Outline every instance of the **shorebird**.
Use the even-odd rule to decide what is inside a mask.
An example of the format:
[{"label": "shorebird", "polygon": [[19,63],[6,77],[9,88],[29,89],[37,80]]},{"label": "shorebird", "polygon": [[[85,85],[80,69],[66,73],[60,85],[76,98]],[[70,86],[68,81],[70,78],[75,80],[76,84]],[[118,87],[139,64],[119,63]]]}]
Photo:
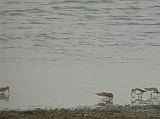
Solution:
[{"label": "shorebird", "polygon": [[100,93],[94,93],[97,95],[104,100],[104,99],[113,100],[113,94],[112,93],[102,92]]},{"label": "shorebird", "polygon": [[9,86],[7,86],[5,87],[0,88],[0,94],[3,94],[8,90],[9,93]]},{"label": "shorebird", "polygon": [[152,88],[143,88],[146,89],[148,92],[149,90],[151,94],[151,98],[153,93],[157,93],[157,94],[160,93],[160,92],[158,92],[158,89],[154,87],[150,87]]},{"label": "shorebird", "polygon": [[138,95],[138,99],[140,94],[140,98],[142,98],[143,93],[146,92],[146,91],[139,88],[134,88],[136,89],[132,89],[131,92],[131,97],[133,92],[134,94]]}]

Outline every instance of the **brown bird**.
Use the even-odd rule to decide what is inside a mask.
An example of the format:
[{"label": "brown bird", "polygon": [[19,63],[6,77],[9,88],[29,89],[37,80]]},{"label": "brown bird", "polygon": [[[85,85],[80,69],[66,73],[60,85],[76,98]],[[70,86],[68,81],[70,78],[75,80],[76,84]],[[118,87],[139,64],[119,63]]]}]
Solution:
[{"label": "brown bird", "polygon": [[131,92],[131,97],[133,93],[137,95],[138,95],[138,99],[139,97],[139,95],[141,99],[144,92],[148,92],[139,88],[134,88],[136,89],[132,89]]},{"label": "brown bird", "polygon": [[8,90],[9,93],[9,86],[7,86],[5,87],[0,88],[0,94],[3,94]]},{"label": "brown bird", "polygon": [[156,94],[160,93],[157,88],[153,87],[149,88],[143,88],[146,89],[148,92],[149,90],[151,94],[151,98],[153,93],[158,93]]},{"label": "brown bird", "polygon": [[107,99],[112,100],[113,98],[113,94],[112,93],[103,92],[99,93],[94,93],[103,99]]}]

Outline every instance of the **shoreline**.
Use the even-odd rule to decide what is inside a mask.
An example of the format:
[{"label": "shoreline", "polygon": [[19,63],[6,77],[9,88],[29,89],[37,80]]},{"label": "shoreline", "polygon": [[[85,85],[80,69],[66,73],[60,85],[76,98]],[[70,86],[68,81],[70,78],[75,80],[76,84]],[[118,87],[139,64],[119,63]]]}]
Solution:
[{"label": "shoreline", "polygon": [[127,106],[115,105],[111,105],[109,106],[79,106],[72,108],[65,108],[47,109],[43,109],[39,108],[27,110],[0,110],[0,119],[10,119],[14,118],[19,119],[40,119],[38,118],[47,119],[51,119],[49,118],[56,119],[97,119],[120,119],[142,119],[146,118],[151,119],[160,119],[160,105],[149,105],[135,106],[125,105]]}]

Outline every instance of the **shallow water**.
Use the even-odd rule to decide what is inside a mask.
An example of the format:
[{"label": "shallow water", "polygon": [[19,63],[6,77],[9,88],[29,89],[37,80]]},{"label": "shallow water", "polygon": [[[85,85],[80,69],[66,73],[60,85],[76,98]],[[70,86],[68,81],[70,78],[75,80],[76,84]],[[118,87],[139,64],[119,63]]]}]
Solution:
[{"label": "shallow water", "polygon": [[[26,0],[21,1],[15,0],[0,0],[0,56],[0,87],[8,85],[10,86],[10,93],[6,92],[6,99],[0,99],[0,109],[9,108],[17,108],[24,109],[40,107],[41,108],[72,107],[80,105],[93,105],[99,103],[99,97],[94,94],[97,92],[102,92],[106,91],[114,94],[113,104],[131,104],[131,99],[130,92],[132,88],[156,87],[160,89],[159,85],[160,69],[160,39],[160,1],[158,0],[100,0],[57,0],[53,1],[49,0],[36,0],[29,2]],[[150,98],[150,93],[145,93],[143,98],[146,100]]]}]

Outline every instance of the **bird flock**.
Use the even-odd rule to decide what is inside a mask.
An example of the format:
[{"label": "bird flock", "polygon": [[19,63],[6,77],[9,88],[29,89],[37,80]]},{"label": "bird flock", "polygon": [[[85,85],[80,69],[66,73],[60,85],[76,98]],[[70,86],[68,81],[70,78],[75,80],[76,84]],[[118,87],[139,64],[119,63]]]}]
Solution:
[{"label": "bird flock", "polygon": [[132,89],[131,92],[131,97],[133,93],[139,96],[138,97],[138,98],[142,98],[143,93],[148,92],[149,91],[151,95],[151,98],[154,93],[159,94],[160,93],[157,88],[153,87],[150,88],[144,88],[144,90],[139,88]]},{"label": "bird flock", "polygon": [[[153,93],[159,94],[160,93],[157,88],[154,87],[141,89],[139,88],[135,88],[131,90],[131,97],[133,94],[138,95],[138,98],[142,98],[143,93],[148,92],[150,92],[152,98]],[[103,100],[107,99],[108,100],[113,100],[113,94],[112,93],[102,92],[100,93],[94,93],[97,95]]]},{"label": "bird flock", "polygon": [[[148,92],[150,92],[151,96],[151,98],[154,93],[157,94],[159,94],[160,92],[159,90],[158,92],[158,89],[154,87],[149,87],[151,88],[146,88],[142,89],[138,88],[135,88],[131,90],[131,97],[133,94],[138,95],[138,98],[142,98],[143,93]],[[102,92],[100,93],[94,93],[97,95],[103,100],[107,99],[107,100],[111,101],[109,100],[113,100],[113,94],[112,93]],[[8,90],[9,93],[9,86],[7,86],[5,87],[0,88],[0,94],[3,94]]]}]

